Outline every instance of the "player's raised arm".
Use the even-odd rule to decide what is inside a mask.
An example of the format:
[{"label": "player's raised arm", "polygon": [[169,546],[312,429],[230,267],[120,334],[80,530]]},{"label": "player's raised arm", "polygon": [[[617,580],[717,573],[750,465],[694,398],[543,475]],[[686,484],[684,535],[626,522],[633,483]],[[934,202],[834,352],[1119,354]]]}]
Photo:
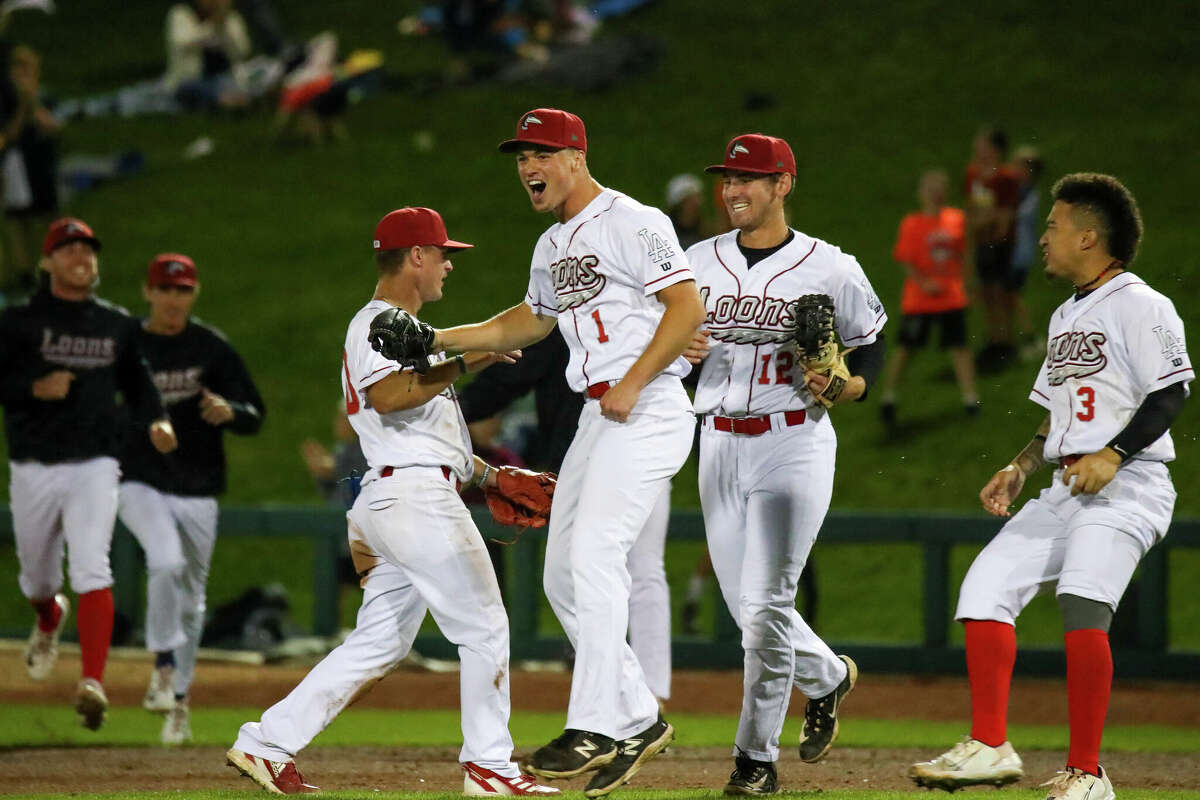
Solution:
[{"label": "player's raised arm", "polygon": [[528,304],[522,302],[484,322],[459,326],[435,331],[433,349],[451,352],[460,352],[473,350],[505,352],[525,347],[544,339],[557,324],[554,316],[535,314]]},{"label": "player's raised arm", "polygon": [[1031,441],[1013,458],[1009,464],[994,475],[980,493],[981,502],[985,510],[994,515],[1006,517],[1010,515],[1009,507],[1019,494],[1027,477],[1045,465],[1044,450],[1047,436],[1050,430],[1051,418],[1048,413]]},{"label": "player's raised arm", "polygon": [[506,353],[473,352],[453,357],[432,366],[424,374],[409,370],[391,373],[368,388],[366,392],[370,406],[380,414],[420,407],[442,392],[462,375],[480,371],[495,363],[515,363],[521,351],[510,351]]},{"label": "player's raised arm", "polygon": [[684,280],[657,291],[656,296],[665,308],[654,335],[646,348],[618,383],[601,398],[601,412],[607,418],[624,422],[636,404],[641,391],[649,382],[678,358],[691,346],[706,313],[694,280]]}]

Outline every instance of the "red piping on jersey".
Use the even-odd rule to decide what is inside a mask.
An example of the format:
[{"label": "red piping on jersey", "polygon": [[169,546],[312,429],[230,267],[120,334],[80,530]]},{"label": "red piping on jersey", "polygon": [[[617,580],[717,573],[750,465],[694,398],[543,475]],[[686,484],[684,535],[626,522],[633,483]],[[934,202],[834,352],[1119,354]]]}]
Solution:
[{"label": "red piping on jersey", "polygon": [[1044,399],[1048,402],[1052,402],[1050,398],[1035,388],[1033,388],[1032,391]]},{"label": "red piping on jersey", "polygon": [[557,248],[557,246],[552,237],[553,236],[547,235],[548,240],[549,240],[553,247]]},{"label": "red piping on jersey", "polygon": [[[808,252],[797,262],[791,266],[781,271],[768,280],[764,286],[762,296],[764,301],[766,300],[767,292],[771,282],[787,272],[798,267],[815,251],[816,241],[814,241]],[[755,376],[758,370],[759,354],[760,345],[755,345],[755,349],[754,358],[752,364],[747,401],[747,412],[749,412],[752,399]],[[741,293],[739,283],[739,296]]]},{"label": "red piping on jersey", "polygon": [[768,280],[763,289],[763,300],[766,301],[766,294],[771,282],[787,272],[799,266],[815,251],[816,241],[814,241],[808,253],[795,264],[788,268],[781,271]]},{"label": "red piping on jersey", "polygon": [[[553,307],[546,305],[539,303],[541,302],[534,301],[531,305],[536,309],[550,309]],[[558,310],[557,305],[552,308],[557,316]]]},{"label": "red piping on jersey", "polygon": [[678,271],[669,273],[643,285],[647,288],[660,281],[679,276],[680,275],[691,275],[692,271],[688,269]]},{"label": "red piping on jersey", "polygon": [[568,242],[567,250],[569,250],[575,236],[581,228],[589,222],[610,211],[611,209],[620,198],[620,196],[616,196],[607,208],[599,212],[592,217],[579,224],[572,233]]},{"label": "red piping on jersey", "polygon": [[[737,287],[737,292],[740,297],[741,294],[740,281],[734,273],[730,270],[721,257],[717,246],[720,239],[718,237],[713,240],[714,255],[719,263],[734,280]],[[727,385],[726,389],[722,394],[727,396],[731,386],[733,356],[731,354],[731,365],[727,379]],[[750,379],[753,380],[753,372]]]},{"label": "red piping on jersey", "polygon": [[878,329],[877,323],[883,316],[885,312],[881,312],[877,317],[876,321],[876,326],[866,333],[862,335],[843,340],[843,345],[847,342],[865,338],[875,333]]},{"label": "red piping on jersey", "polygon": [[755,349],[750,378],[746,409],[747,413],[750,411],[750,406],[752,398],[755,378],[755,374],[757,370],[759,345],[755,345]]},{"label": "red piping on jersey", "polygon": [[585,358],[580,367],[585,379],[585,384],[592,384],[587,375],[586,366],[590,354],[587,347],[583,343],[578,330],[577,311],[573,308],[571,310],[576,335],[581,347],[583,347],[585,354]]},{"label": "red piping on jersey", "polygon": [[1159,377],[1155,380],[1162,380],[1171,376],[1192,371],[1191,367],[1178,370]]},{"label": "red piping on jersey", "polygon": [[388,370],[392,370],[401,365],[395,364],[390,364],[390,365],[377,369],[367,374],[367,375],[360,379],[360,382],[366,380],[376,374]]}]

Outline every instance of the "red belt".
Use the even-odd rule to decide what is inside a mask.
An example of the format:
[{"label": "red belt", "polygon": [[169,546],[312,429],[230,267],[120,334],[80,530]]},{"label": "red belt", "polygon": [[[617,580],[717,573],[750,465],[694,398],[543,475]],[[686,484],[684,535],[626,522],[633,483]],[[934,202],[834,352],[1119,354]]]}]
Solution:
[{"label": "red belt", "polygon": [[[771,430],[771,415],[752,417],[727,417],[717,416],[713,417],[713,425],[716,430],[751,436],[761,435]],[[801,410],[783,412],[784,421],[786,426],[794,426],[803,424],[806,419],[806,410]]]},{"label": "red belt", "polygon": [[1083,455],[1068,455],[1060,457],[1059,462],[1059,466],[1062,468],[1068,468],[1081,459]]},{"label": "red belt", "polygon": [[604,395],[614,384],[607,381],[603,381],[595,384],[589,385],[586,390],[587,395],[589,399],[598,399],[604,396]]},{"label": "red belt", "polygon": [[[379,471],[380,478],[387,478],[392,476],[397,468],[390,466],[386,466]],[[441,469],[443,475],[446,480],[452,480],[453,472],[448,466],[442,466]],[[457,488],[461,488],[461,482],[456,479],[454,479]]]}]

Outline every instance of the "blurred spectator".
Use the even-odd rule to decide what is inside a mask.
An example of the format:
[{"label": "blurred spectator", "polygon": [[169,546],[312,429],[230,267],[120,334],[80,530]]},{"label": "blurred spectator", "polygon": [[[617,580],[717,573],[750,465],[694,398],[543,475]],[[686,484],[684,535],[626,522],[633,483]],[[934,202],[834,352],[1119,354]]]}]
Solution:
[{"label": "blurred spectator", "polygon": [[913,350],[924,347],[932,328],[938,328],[940,347],[949,352],[965,410],[970,414],[978,413],[978,403],[972,359],[967,347],[966,298],[963,273],[965,242],[963,210],[946,206],[949,182],[944,170],[929,170],[920,177],[917,195],[921,210],[906,215],[901,223],[894,251],[894,259],[903,266],[906,273],[901,302],[902,313],[898,345],[888,364],[882,396],[881,417],[889,426],[896,422],[896,387]]},{"label": "blurred spectator", "polygon": [[383,58],[378,50],[355,50],[343,62],[337,59],[338,38],[332,31],[323,31],[309,40],[301,56],[293,60],[283,79],[275,123],[276,135],[282,139],[294,131],[308,144],[320,144],[330,140],[343,140],[348,138],[343,119],[349,104],[380,84]]},{"label": "blurred spectator", "polygon": [[332,429],[335,443],[332,451],[315,439],[306,439],[301,443],[300,451],[309,473],[326,502],[335,505],[349,505],[344,496],[345,486],[340,482],[354,474],[361,475],[367,471],[367,464],[353,429],[348,420],[344,401],[339,397],[332,422]]},{"label": "blurred spectator", "polygon": [[40,57],[32,48],[22,45],[11,50],[9,72],[16,95],[16,106],[4,124],[2,137],[6,146],[3,164],[5,209],[9,238],[9,269],[5,275],[3,289],[32,289],[35,283],[36,259],[40,242],[39,234],[58,213],[58,135],[62,126],[48,109],[40,88]]},{"label": "blurred spectator", "polygon": [[692,174],[684,173],[672,177],[666,186],[666,211],[673,225],[681,246],[686,249],[707,237],[702,213],[703,185],[700,178]]},{"label": "blurred spectator", "polygon": [[243,17],[232,6],[232,0],[191,0],[191,2],[175,4],[168,10],[165,29],[167,68],[164,78],[165,88],[176,93],[177,98],[185,108],[241,107],[249,103],[249,96],[242,84],[241,65],[251,54],[251,43]]},{"label": "blurred spectator", "polygon": [[1025,276],[1013,274],[1012,266],[1016,211],[1019,199],[1018,177],[1005,162],[1008,154],[1008,136],[1000,128],[986,128],[975,135],[973,160],[966,167],[965,182],[967,232],[979,281],[987,331],[987,344],[978,355],[977,363],[981,371],[995,372],[1011,365],[1016,354],[1013,330],[1014,303],[1023,286]]},{"label": "blurred spectator", "polygon": [[[1012,267],[1014,278],[1024,284],[1033,263],[1041,255],[1038,243],[1042,221],[1040,210],[1038,183],[1044,171],[1044,165],[1039,151],[1033,146],[1025,145],[1015,150],[1012,166],[1019,179],[1019,201],[1017,211]],[[1041,360],[1044,356],[1045,340],[1033,326],[1028,309],[1023,300],[1021,293],[1017,291],[1014,301],[1014,317],[1018,335],[1022,342],[1020,355],[1023,360]]]}]

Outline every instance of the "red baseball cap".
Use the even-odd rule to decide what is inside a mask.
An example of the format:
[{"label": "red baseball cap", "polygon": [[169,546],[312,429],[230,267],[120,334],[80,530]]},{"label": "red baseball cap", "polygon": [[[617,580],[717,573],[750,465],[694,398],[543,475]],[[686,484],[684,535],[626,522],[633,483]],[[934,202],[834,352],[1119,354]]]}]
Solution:
[{"label": "red baseball cap", "polygon": [[375,230],[373,246],[376,251],[382,251],[408,248],[414,246],[435,246],[445,248],[452,251],[472,248],[473,245],[449,239],[444,223],[439,213],[429,208],[417,207],[405,207],[391,212],[381,219]]},{"label": "red baseball cap", "polygon": [[59,247],[74,241],[88,241],[95,250],[100,250],[101,244],[94,234],[93,230],[84,222],[76,218],[67,217],[56,220],[51,223],[43,242],[42,253],[47,256]]},{"label": "red baseball cap", "polygon": [[146,285],[151,288],[178,287],[195,287],[197,283],[196,267],[193,261],[185,255],[174,253],[163,253],[154,257],[149,264]]},{"label": "red baseball cap", "polygon": [[558,149],[573,148],[586,152],[587,146],[585,126],[581,118],[569,112],[557,109],[538,108],[524,114],[518,123],[515,138],[504,141],[498,146],[501,152],[509,153],[535,146],[543,146]]},{"label": "red baseball cap", "polygon": [[708,166],[705,171],[709,173],[723,173],[727,171],[734,171],[765,174],[787,173],[794,177],[796,173],[795,159],[792,151],[786,140],[756,133],[740,135],[731,140],[726,149],[724,164]]}]

